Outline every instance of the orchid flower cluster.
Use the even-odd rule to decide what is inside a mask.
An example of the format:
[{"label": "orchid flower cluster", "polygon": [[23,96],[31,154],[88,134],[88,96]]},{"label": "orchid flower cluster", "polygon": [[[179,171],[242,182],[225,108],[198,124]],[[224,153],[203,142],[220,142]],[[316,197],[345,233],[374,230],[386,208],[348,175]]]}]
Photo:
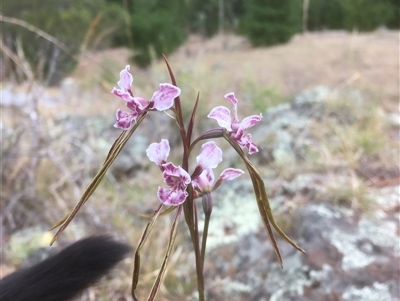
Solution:
[{"label": "orchid flower cluster", "polygon": [[[197,156],[196,177],[192,179],[186,170],[170,162],[166,162],[170,149],[168,140],[162,139],[160,143],[152,143],[146,151],[148,158],[153,162],[157,164],[163,174],[164,181],[170,188],[165,188],[159,187],[157,195],[160,201],[166,205],[177,206],[182,204],[188,196],[186,189],[187,185],[191,183],[197,194],[201,194],[207,191],[209,193],[220,185],[223,180],[231,180],[239,176],[245,172],[239,169],[229,168],[223,171],[220,176],[214,189],[210,188],[214,181],[214,175],[212,169],[216,168],[222,160],[222,150],[212,141],[206,143],[202,145],[201,153]],[[159,111],[163,111],[171,108],[174,103],[174,99],[180,95],[181,91],[179,88],[167,83],[160,84],[159,88],[153,95],[150,101],[141,97],[134,96],[132,90],[133,76],[129,73],[130,65],[120,72],[120,80],[117,82],[120,89],[114,88],[112,91],[113,94],[124,100],[129,112],[118,109],[116,115],[116,120],[114,127],[124,130],[129,130],[138,117],[143,113],[145,109],[154,109]],[[244,136],[244,131],[253,126],[261,120],[262,116],[255,115],[245,118],[242,123],[238,123],[237,110],[237,101],[233,93],[230,93],[225,96],[234,106],[234,117],[232,121],[230,111],[226,107],[220,106],[213,109],[207,117],[217,120],[220,126],[231,132],[232,139],[238,142],[241,146],[248,147],[250,154],[258,151],[257,147],[251,140],[251,134]]]},{"label": "orchid flower cluster", "polygon": [[[214,170],[222,160],[222,151],[213,140],[205,142],[196,158],[196,164],[190,169],[190,157],[195,145],[204,140],[224,138],[237,153],[244,163],[246,167],[253,184],[255,196],[261,217],[279,261],[282,266],[282,258],[273,233],[272,227],[289,243],[299,251],[305,252],[291,240],[279,227],[274,220],[263,180],[243,150],[244,147],[250,155],[258,152],[258,147],[252,140],[251,134],[245,134],[246,130],[256,125],[262,118],[262,114],[245,117],[240,123],[238,116],[238,101],[233,93],[226,94],[225,98],[233,107],[233,116],[228,108],[224,106],[218,106],[211,110],[207,117],[216,120],[219,126],[203,133],[192,141],[192,135],[199,98],[196,99],[190,119],[186,128],[183,118],[180,99],[181,90],[178,86],[168,62],[164,57],[172,83],[161,83],[158,89],[149,100],[139,96],[135,96],[132,89],[133,77],[129,71],[131,67],[127,66],[120,73],[119,87],[112,90],[113,94],[123,100],[128,110],[117,109],[115,127],[123,130],[112,146],[102,167],[96,175],[73,210],[57,223],[52,228],[60,227],[55,236],[53,242],[68,225],[82,206],[89,198],[101,181],[107,170],[135,131],[147,115],[154,111],[172,111],[171,115],[175,118],[182,141],[183,153],[181,165],[177,165],[172,162],[168,162],[168,157],[171,150],[168,140],[164,139],[150,144],[146,152],[148,158],[157,165],[162,173],[164,184],[158,187],[157,194],[160,204],[151,218],[144,231],[135,253],[134,269],[132,280],[132,294],[133,300],[137,300],[135,293],[138,284],[140,272],[140,252],[155,222],[159,216],[175,211],[175,217],[172,226],[165,256],[157,278],[147,300],[154,300],[161,284],[174,244],[179,217],[183,213],[190,233],[196,260],[196,267],[199,301],[205,300],[203,271],[208,228],[213,206],[212,192],[220,186],[223,181],[232,180],[244,174],[244,170],[232,168],[226,168],[215,181]],[[201,197],[205,220],[204,227],[201,232],[198,227],[197,208],[195,200]],[[163,210],[164,205],[168,207]]]}]

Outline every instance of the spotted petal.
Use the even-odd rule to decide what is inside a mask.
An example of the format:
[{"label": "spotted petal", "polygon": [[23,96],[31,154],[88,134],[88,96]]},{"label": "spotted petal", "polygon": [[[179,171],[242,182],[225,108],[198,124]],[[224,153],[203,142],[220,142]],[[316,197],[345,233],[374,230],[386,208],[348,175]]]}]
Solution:
[{"label": "spotted petal", "polygon": [[182,168],[180,166],[176,166],[172,163],[171,162],[161,165],[164,169],[163,175],[164,181],[168,186],[174,187],[178,189],[184,190],[189,183],[191,182],[191,178],[189,174]]},{"label": "spotted petal", "polygon": [[119,128],[124,130],[128,130],[131,126],[133,121],[137,121],[136,120],[138,116],[137,112],[135,111],[128,112],[118,109],[116,114],[117,120],[115,124],[114,123],[114,127]]},{"label": "spotted petal", "polygon": [[157,195],[161,202],[166,205],[177,206],[183,204],[186,199],[188,195],[187,191],[182,190],[169,188],[165,188],[159,187]]}]

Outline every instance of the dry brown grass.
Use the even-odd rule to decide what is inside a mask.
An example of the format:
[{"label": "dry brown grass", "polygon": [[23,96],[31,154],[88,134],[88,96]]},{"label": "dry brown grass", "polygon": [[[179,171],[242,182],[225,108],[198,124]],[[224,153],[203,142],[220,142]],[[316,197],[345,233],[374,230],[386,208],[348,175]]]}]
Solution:
[{"label": "dry brown grass", "polygon": [[[381,31],[370,33],[322,32],[295,36],[288,44],[267,48],[251,48],[244,38],[230,35],[206,40],[194,36],[174,54],[167,56],[183,91],[183,100],[189,103],[194,102],[197,92],[201,92],[202,105],[211,108],[214,104],[223,102],[223,94],[234,90],[239,98],[248,101],[248,107],[253,106],[247,95],[249,83],[261,89],[271,89],[284,98],[297,94],[304,90],[320,85],[335,87],[349,86],[363,90],[380,99],[384,108],[388,110],[394,110],[398,108],[397,104],[399,96],[398,82],[399,76],[399,33],[395,31]],[[119,48],[93,53],[88,53],[82,57],[77,68],[71,76],[81,87],[80,91],[70,96],[67,102],[58,106],[45,109],[52,114],[57,114],[61,111],[90,114],[109,114],[119,105],[118,101],[110,96],[109,92],[116,83],[119,71],[129,62],[130,53],[127,49]],[[150,97],[160,81],[169,81],[164,62],[156,61],[146,71],[132,66],[131,71],[135,78],[134,87],[136,94]],[[66,93],[54,88],[52,92],[54,96]]]}]

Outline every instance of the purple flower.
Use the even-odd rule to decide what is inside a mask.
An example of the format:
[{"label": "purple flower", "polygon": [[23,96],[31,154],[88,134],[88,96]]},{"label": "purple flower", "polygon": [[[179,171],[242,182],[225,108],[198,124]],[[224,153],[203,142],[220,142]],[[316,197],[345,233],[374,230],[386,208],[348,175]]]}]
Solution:
[{"label": "purple flower", "polygon": [[167,83],[163,83],[159,85],[159,89],[152,96],[151,100],[133,95],[132,88],[133,76],[129,73],[130,67],[128,64],[120,73],[120,79],[118,82],[119,89],[113,87],[112,93],[125,101],[126,105],[130,110],[129,112],[118,109],[116,116],[117,120],[113,127],[124,129],[122,130],[128,130],[146,108],[153,109],[160,111],[166,110],[172,107],[175,98],[180,95],[181,91],[179,88]]},{"label": "purple flower", "polygon": [[152,143],[146,151],[146,153],[150,160],[154,162],[159,166],[163,173],[164,182],[170,187],[166,188],[160,187],[159,186],[157,195],[160,200],[163,204],[168,205],[177,206],[183,203],[186,199],[188,195],[186,188],[189,183],[191,183],[191,178],[189,174],[182,168],[179,166],[175,166],[172,162],[166,163],[166,161],[170,151],[170,148],[168,140],[162,139],[160,143]]},{"label": "purple flower", "polygon": [[244,135],[244,131],[258,123],[262,119],[262,114],[258,115],[253,115],[245,118],[239,123],[237,112],[237,105],[238,101],[235,97],[233,92],[225,95],[224,97],[232,103],[233,107],[234,115],[233,119],[231,118],[231,114],[228,108],[221,106],[216,107],[209,113],[208,117],[217,120],[219,126],[224,128],[231,133],[230,138],[237,142],[240,146],[248,148],[248,152],[250,155],[259,151],[258,150],[257,146],[252,142],[251,138],[251,134]]},{"label": "purple flower", "polygon": [[222,151],[212,140],[202,145],[201,153],[196,157],[197,165],[194,174],[195,175],[197,169],[199,172],[199,176],[195,177],[194,175],[192,182],[193,187],[198,194],[201,195],[204,193],[213,191],[220,185],[223,180],[231,180],[239,176],[244,173],[242,170],[238,169],[229,168],[224,170],[217,181],[214,186],[215,178],[212,169],[216,168],[222,160]]},{"label": "purple flower", "polygon": [[183,203],[186,199],[188,195],[186,191],[187,185],[191,183],[191,178],[189,174],[183,169],[179,166],[176,166],[172,163],[166,163],[162,165],[163,169],[164,169],[163,174],[164,182],[170,187],[166,188],[159,187],[157,195],[161,202],[167,205],[177,206]]},{"label": "purple flower", "polygon": [[169,140],[163,139],[158,143],[152,143],[146,151],[148,158],[153,162],[157,164],[162,172],[164,181],[168,186],[168,188],[159,187],[157,195],[161,202],[166,205],[178,206],[184,202],[188,195],[186,188],[188,184],[192,183],[198,197],[204,193],[213,191],[220,185],[223,180],[231,180],[239,176],[244,173],[242,170],[230,168],[224,170],[216,183],[212,169],[217,167],[222,160],[222,150],[212,141],[203,144],[201,148],[201,152],[196,158],[197,164],[193,173],[193,182],[191,176],[182,168],[170,162],[166,162],[170,151]]}]

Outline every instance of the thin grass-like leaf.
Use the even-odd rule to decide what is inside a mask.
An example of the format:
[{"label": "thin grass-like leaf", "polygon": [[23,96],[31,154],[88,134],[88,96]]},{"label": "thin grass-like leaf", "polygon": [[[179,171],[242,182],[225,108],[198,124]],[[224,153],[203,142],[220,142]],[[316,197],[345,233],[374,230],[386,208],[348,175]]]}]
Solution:
[{"label": "thin grass-like leaf", "polygon": [[244,153],[240,146],[234,141],[232,141],[225,133],[224,137],[231,145],[243,160],[249,172],[252,181],[258,207],[261,217],[269,235],[270,239],[279,261],[281,265],[283,264],[281,255],[276,240],[272,231],[271,226],[290,244],[295,248],[304,254],[306,252],[290,239],[284,232],[276,223],[273,216],[268,197],[263,180],[254,166]]},{"label": "thin grass-like leaf", "polygon": [[157,294],[165,273],[170,256],[173,248],[177,232],[177,227],[179,218],[182,211],[182,205],[179,205],[172,226],[170,233],[170,236],[165,256],[158,275],[150,293],[148,297],[148,301],[153,301],[155,298]]},{"label": "thin grass-like leaf", "polygon": [[65,229],[76,215],[80,209],[94,192],[104,177],[106,173],[109,168],[121,151],[124,146],[148,113],[149,112],[145,112],[138,120],[136,124],[128,131],[123,131],[113,144],[102,167],[92,180],[88,186],[85,190],[80,200],[71,211],[53,226],[49,229],[51,230],[60,227],[54,236],[50,244],[51,246],[58,237]]},{"label": "thin grass-like leaf", "polygon": [[[182,111],[181,105],[180,96],[179,96],[174,99],[174,105],[176,117],[176,121],[179,127],[184,149],[184,157],[187,156],[187,145],[186,141],[187,137],[186,132],[184,126]],[[170,76],[171,82],[174,86],[178,87],[177,84],[176,80],[168,61],[165,55],[163,53],[163,58],[165,62]],[[182,166],[186,171],[187,167],[185,164],[182,164]]]},{"label": "thin grass-like leaf", "polygon": [[247,167],[249,171],[255,192],[256,196],[257,205],[265,227],[266,227],[267,231],[269,237],[274,250],[277,256],[278,261],[281,266],[282,268],[283,266],[283,262],[279,247],[278,246],[274,235],[272,230],[268,216],[262,202],[262,198],[260,190],[256,188],[259,184],[256,177],[252,174],[248,167]]},{"label": "thin grass-like leaf", "polygon": [[[71,212],[70,212],[50,228],[50,230],[52,230],[58,227],[66,222],[71,215],[75,212],[75,216],[77,212],[87,199],[86,196],[90,193],[91,195],[90,191],[94,191],[98,184],[101,180],[103,175],[104,175],[104,170],[107,166],[108,161],[110,160],[111,154],[115,151],[116,147],[123,139],[126,133],[125,131],[120,133],[120,135],[113,144],[102,167],[85,190],[79,202],[78,203]],[[50,242],[52,243],[56,240],[53,238],[54,241]]]},{"label": "thin grass-like leaf", "polygon": [[[176,209],[176,206],[170,206],[168,207],[164,210],[161,212],[160,212],[159,216],[164,216],[173,211]],[[154,215],[146,214],[138,214],[142,217],[147,218],[152,218],[153,216]]]},{"label": "thin grass-like leaf", "polygon": [[135,290],[136,290],[139,279],[140,269],[140,252],[151,231],[154,224],[156,220],[160,214],[163,204],[160,204],[158,208],[155,211],[152,218],[146,227],[139,242],[139,244],[135,252],[134,261],[134,268],[133,272],[132,281],[131,293],[133,300],[138,301],[137,297],[135,295]]}]

